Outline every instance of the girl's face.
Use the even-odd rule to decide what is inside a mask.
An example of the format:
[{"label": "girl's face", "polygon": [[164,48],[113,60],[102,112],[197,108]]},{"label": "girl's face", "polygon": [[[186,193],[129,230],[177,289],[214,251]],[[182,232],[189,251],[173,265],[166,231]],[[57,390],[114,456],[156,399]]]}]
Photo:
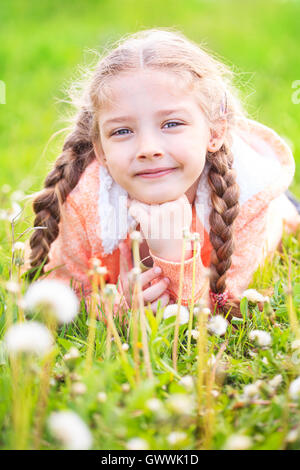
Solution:
[{"label": "girl's face", "polygon": [[96,147],[96,154],[106,166],[114,180],[126,190],[131,198],[149,204],[159,204],[177,199],[185,193],[192,204],[195,197],[199,177],[205,165],[206,154],[211,139],[210,130],[203,113],[192,91],[183,86],[174,73],[168,71],[144,70],[122,73],[110,81],[111,91],[111,98],[100,111],[99,118],[100,143]]}]

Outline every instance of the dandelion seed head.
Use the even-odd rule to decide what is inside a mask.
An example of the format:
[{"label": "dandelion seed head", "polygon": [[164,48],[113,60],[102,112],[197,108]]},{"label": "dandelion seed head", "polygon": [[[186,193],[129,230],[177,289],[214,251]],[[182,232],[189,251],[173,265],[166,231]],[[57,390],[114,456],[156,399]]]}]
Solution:
[{"label": "dandelion seed head", "polygon": [[[164,309],[163,318],[166,319],[175,316],[177,316],[178,309],[178,305],[176,304],[170,304]],[[189,313],[188,309],[184,306],[180,305],[180,318],[179,322],[181,326],[182,325],[188,323],[189,319]]]},{"label": "dandelion seed head", "polygon": [[194,408],[194,404],[191,397],[186,395],[187,394],[174,394],[169,397],[166,403],[170,410],[177,414],[188,415],[192,413]]},{"label": "dandelion seed head", "polygon": [[106,402],[107,398],[107,394],[104,392],[99,392],[97,395],[97,399],[99,403],[103,403]]},{"label": "dandelion seed head", "polygon": [[79,302],[73,290],[68,286],[56,280],[46,280],[48,279],[36,282],[31,285],[25,294],[24,299],[26,306],[26,310],[33,310],[41,308],[49,309],[59,323],[69,323],[74,319],[78,312],[79,306]]},{"label": "dandelion seed head", "polygon": [[218,336],[223,336],[226,332],[227,327],[228,325],[228,321],[221,315],[216,315],[209,321],[207,327],[209,332]]},{"label": "dandelion seed head", "polygon": [[188,435],[184,432],[174,431],[175,432],[171,432],[167,437],[167,440],[170,445],[173,446],[177,445],[181,443],[186,440],[187,436]]},{"label": "dandelion seed head", "polygon": [[298,429],[293,429],[290,431],[289,432],[286,437],[286,442],[292,443],[296,441],[297,441],[299,434],[299,433]]},{"label": "dandelion seed head", "polygon": [[266,347],[270,345],[271,343],[271,336],[268,332],[261,330],[252,330],[249,334],[249,339],[256,342],[258,346],[262,347]]},{"label": "dandelion seed head", "polygon": [[183,386],[188,390],[192,390],[194,386],[194,381],[192,376],[188,375],[181,377],[179,384]]},{"label": "dandelion seed head", "polygon": [[19,251],[17,250],[24,251],[25,249],[25,243],[19,241],[17,242],[13,245],[13,251]]},{"label": "dandelion seed head", "polygon": [[155,398],[150,398],[152,399],[148,399],[146,403],[146,407],[151,411],[155,413],[161,411],[163,407],[162,403],[159,399]]},{"label": "dandelion seed head", "polygon": [[298,378],[291,382],[289,388],[289,394],[292,399],[293,400],[298,401],[300,397],[300,377],[298,377]]},{"label": "dandelion seed head", "polygon": [[253,303],[262,302],[269,302],[269,298],[268,296],[264,296],[254,289],[249,289],[247,290],[246,290],[242,293],[241,298],[247,297],[245,298],[249,299],[247,300]]},{"label": "dandelion seed head", "polygon": [[55,438],[61,441],[65,449],[70,450],[88,450],[92,444],[92,436],[90,430],[80,417],[75,412],[69,411],[62,411],[58,412],[54,412],[50,415],[48,423],[51,432]]},{"label": "dandelion seed head", "polygon": [[127,343],[123,343],[122,346],[123,351],[127,352],[129,349],[129,345]]},{"label": "dandelion seed head", "polygon": [[87,389],[86,385],[84,383],[78,382],[74,382],[71,388],[71,392],[75,395],[82,395],[86,393]]},{"label": "dandelion seed head", "polygon": [[7,291],[12,293],[15,294],[19,293],[20,291],[20,286],[17,282],[13,281],[8,281],[5,285]]},{"label": "dandelion seed head", "polygon": [[283,379],[281,374],[276,375],[273,379],[272,379],[268,382],[270,386],[274,389],[277,389],[281,383],[282,383]]},{"label": "dandelion seed head", "polygon": [[141,438],[135,437],[137,438],[133,438],[128,441],[126,446],[127,450],[148,450],[149,448],[147,441]]},{"label": "dandelion seed head", "polygon": [[245,450],[250,448],[252,444],[252,440],[247,436],[236,434],[230,436],[227,441],[225,447],[228,450]]},{"label": "dandelion seed head", "polygon": [[135,241],[139,243],[143,242],[142,241],[142,237],[140,232],[138,231],[133,231],[130,235],[130,239],[133,241]]},{"label": "dandelion seed head", "polygon": [[39,356],[43,356],[51,351],[54,343],[53,338],[49,330],[41,323],[31,321],[29,322],[18,323],[11,326],[7,331],[4,339],[9,356],[10,355],[14,356],[21,353],[32,354]]}]

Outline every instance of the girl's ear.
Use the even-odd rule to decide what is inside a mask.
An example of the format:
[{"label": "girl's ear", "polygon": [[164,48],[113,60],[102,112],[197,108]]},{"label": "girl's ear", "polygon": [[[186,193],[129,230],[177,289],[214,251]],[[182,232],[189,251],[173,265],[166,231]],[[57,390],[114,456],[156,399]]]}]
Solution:
[{"label": "girl's ear", "polygon": [[217,123],[210,131],[211,134],[209,142],[207,149],[211,152],[215,152],[220,149],[224,141],[227,130],[227,121],[226,119],[222,119],[217,122]]},{"label": "girl's ear", "polygon": [[100,140],[96,140],[98,141],[93,142],[93,146],[96,157],[101,164],[105,166],[107,165],[106,162],[106,158],[102,148]]}]

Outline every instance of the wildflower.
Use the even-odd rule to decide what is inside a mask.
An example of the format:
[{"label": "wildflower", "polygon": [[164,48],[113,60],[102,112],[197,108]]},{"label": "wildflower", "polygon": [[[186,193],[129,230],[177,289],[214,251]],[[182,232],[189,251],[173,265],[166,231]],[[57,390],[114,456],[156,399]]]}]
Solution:
[{"label": "wildflower", "polygon": [[291,347],[293,350],[298,349],[300,349],[300,340],[298,339],[297,339],[293,341],[291,345]]},{"label": "wildflower", "polygon": [[27,291],[24,298],[26,305],[26,309],[30,310],[34,310],[38,308],[43,308],[50,309],[59,323],[67,323],[73,320],[73,319],[77,314],[79,306],[79,302],[73,290],[68,286],[56,280],[49,280],[45,280],[39,281],[32,284]]},{"label": "wildflower", "polygon": [[127,383],[122,384],[122,388],[121,386],[123,392],[128,393],[130,390],[130,385]]},{"label": "wildflower", "polygon": [[70,450],[86,450],[90,448],[92,444],[92,436],[90,431],[86,425],[82,420],[75,412],[69,411],[62,411],[58,412],[54,412],[51,414],[48,422],[50,430],[54,437],[61,441],[65,449]]},{"label": "wildflower", "polygon": [[281,384],[283,379],[281,374],[277,374],[279,375],[276,375],[273,379],[268,382],[270,387],[274,389],[275,389]]},{"label": "wildflower", "polygon": [[150,398],[152,399],[148,399],[146,403],[146,407],[151,411],[154,412],[158,412],[162,410],[162,404],[160,400],[156,398]]},{"label": "wildflower", "polygon": [[269,298],[268,296],[264,296],[254,289],[248,289],[243,292],[241,298],[245,297],[247,298],[249,302],[255,303],[262,302],[269,302]]},{"label": "wildflower", "polygon": [[191,240],[192,239],[192,235],[189,229],[190,228],[184,227],[182,231],[183,237],[183,238],[187,240]]},{"label": "wildflower", "polygon": [[[193,339],[197,340],[199,336],[199,331],[195,329],[192,329],[191,331],[191,335]],[[188,330],[187,333],[188,335]]]},{"label": "wildflower", "polygon": [[187,438],[187,434],[184,432],[180,432],[174,431],[169,434],[167,438],[168,443],[172,446],[175,446],[182,443]]},{"label": "wildflower", "polygon": [[209,322],[207,326],[210,333],[220,336],[223,336],[225,333],[227,328],[228,322],[222,315],[215,315]]},{"label": "wildflower", "polygon": [[127,352],[129,349],[129,345],[127,343],[123,343],[122,346],[123,351]]},{"label": "wildflower", "polygon": [[293,429],[287,434],[286,438],[286,442],[292,443],[296,441],[298,438],[299,433],[298,429]]},{"label": "wildflower", "polygon": [[22,210],[22,209],[19,204],[18,204],[15,202],[12,203],[12,208],[8,211],[7,218],[8,221],[12,223],[13,222],[17,220],[21,214]]},{"label": "wildflower", "polygon": [[13,281],[8,281],[5,286],[7,291],[11,292],[12,293],[17,294],[20,290],[20,286],[17,282]]},{"label": "wildflower", "polygon": [[[163,318],[166,319],[177,315],[178,309],[178,305],[176,304],[171,304],[166,307],[164,311]],[[180,320],[179,322],[181,326],[189,321],[189,313],[188,309],[184,306],[180,306]]]},{"label": "wildflower", "polygon": [[133,438],[128,441],[126,446],[127,450],[148,450],[149,448],[147,441],[141,438]]},{"label": "wildflower", "polygon": [[252,443],[251,439],[247,436],[236,434],[234,434],[229,437],[225,445],[225,449],[230,450],[245,450],[250,448],[252,444]]},{"label": "wildflower", "polygon": [[13,245],[13,251],[18,251],[16,250],[24,251],[25,249],[25,243],[19,241],[17,242]]},{"label": "wildflower", "polygon": [[133,283],[137,282],[140,278],[141,273],[141,269],[137,267],[133,267],[129,273],[128,277],[129,281]]},{"label": "wildflower", "polygon": [[270,345],[271,343],[271,336],[268,332],[261,330],[254,330],[249,333],[249,338],[251,341],[255,341],[260,347],[266,347]]},{"label": "wildflower", "polygon": [[184,386],[187,390],[191,390],[193,388],[194,384],[194,382],[192,376],[188,375],[184,376],[180,379],[179,384]]},{"label": "wildflower", "polygon": [[289,389],[289,393],[290,397],[294,400],[299,400],[300,396],[300,375],[298,378],[291,382]]},{"label": "wildflower", "polygon": [[74,395],[82,395],[86,393],[87,389],[85,384],[80,382],[77,382],[72,385],[71,390]]},{"label": "wildflower", "polygon": [[173,394],[175,395],[171,395],[167,401],[167,404],[171,411],[175,412],[177,414],[185,414],[187,415],[192,413],[193,409],[194,408],[193,403],[190,397],[184,394]]},{"label": "wildflower", "polygon": [[53,338],[49,330],[43,325],[37,322],[32,321],[30,322],[25,322],[12,325],[5,334],[5,343],[9,354],[14,355],[22,353],[34,354],[38,356],[43,356],[49,352],[50,352],[53,346]]},{"label": "wildflower", "polygon": [[258,397],[259,395],[260,387],[262,383],[261,381],[256,381],[255,383],[251,384],[245,385],[243,391],[244,398],[245,398],[248,400],[254,399]]},{"label": "wildflower", "polygon": [[103,403],[106,402],[107,398],[107,394],[104,392],[99,392],[97,395],[97,399],[99,403]]},{"label": "wildflower", "polygon": [[71,347],[68,352],[63,357],[64,360],[67,361],[71,361],[80,357],[80,353],[78,349],[75,347]]}]

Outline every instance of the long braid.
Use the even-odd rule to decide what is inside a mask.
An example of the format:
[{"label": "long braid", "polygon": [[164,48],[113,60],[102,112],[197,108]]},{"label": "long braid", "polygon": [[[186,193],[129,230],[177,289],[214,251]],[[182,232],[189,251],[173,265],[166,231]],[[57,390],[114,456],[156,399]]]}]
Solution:
[{"label": "long braid", "polygon": [[32,280],[42,263],[47,264],[50,247],[53,242],[57,237],[59,232],[59,224],[61,216],[61,207],[68,195],[74,188],[77,184],[82,174],[86,168],[95,158],[92,142],[88,140],[82,131],[86,129],[87,121],[86,113],[81,115],[79,120],[75,129],[67,138],[64,144],[62,153],[56,161],[53,169],[46,178],[44,185],[44,189],[35,199],[33,203],[33,208],[36,215],[34,222],[34,227],[44,227],[36,229],[30,239],[30,244],[31,250],[30,261],[32,269],[29,276]]},{"label": "long braid", "polygon": [[[231,265],[231,258],[234,250],[233,229],[234,222],[239,212],[239,187],[236,181],[236,176],[235,172],[232,168],[233,160],[233,156],[226,144],[223,144],[221,148],[215,153],[208,152],[207,157],[207,161],[211,164],[208,175],[208,180],[211,190],[211,199],[213,207],[210,214],[210,240],[212,245],[210,288],[214,294],[222,294],[226,289],[226,274]],[[226,313],[231,306],[231,314],[239,314],[239,302],[233,302],[229,301],[223,306],[218,308],[222,313]]]}]

